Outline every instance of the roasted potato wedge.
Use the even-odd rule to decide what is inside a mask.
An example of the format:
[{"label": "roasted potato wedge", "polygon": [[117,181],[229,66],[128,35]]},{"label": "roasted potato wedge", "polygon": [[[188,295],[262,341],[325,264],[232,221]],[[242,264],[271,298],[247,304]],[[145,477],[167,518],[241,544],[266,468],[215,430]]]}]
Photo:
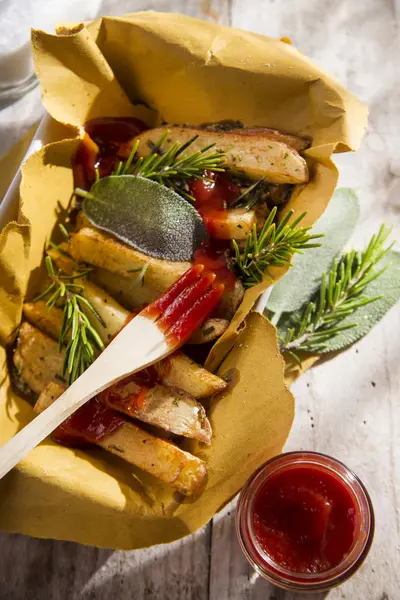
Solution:
[{"label": "roasted potato wedge", "polygon": [[239,240],[243,240],[247,238],[254,224],[256,224],[256,216],[255,211],[242,208],[237,208],[224,211],[212,213],[210,217],[205,220],[208,229],[213,238],[228,240],[231,239]]},{"label": "roasted potato wedge", "polygon": [[51,338],[28,323],[23,323],[20,328],[17,347],[14,353],[13,360],[15,366],[21,378],[29,387],[34,392],[39,393],[45,388],[47,384],[55,380],[62,372],[64,352],[58,352],[58,344]]},{"label": "roasted potato wedge", "polygon": [[306,139],[290,134],[280,132],[272,129],[261,127],[244,127],[233,130],[240,135],[263,137],[263,138],[283,143],[289,146],[298,152],[302,152],[309,147],[311,143],[310,140]]},{"label": "roasted potato wedge", "polygon": [[157,383],[149,388],[147,384],[141,381],[140,377],[133,375],[112,386],[101,393],[101,400],[111,408],[129,416],[177,435],[195,439],[202,442],[209,444],[211,440],[212,432],[204,407],[189,394],[178,388],[164,385]]},{"label": "roasted potato wedge", "polygon": [[40,300],[36,302],[24,303],[23,308],[23,314],[29,323],[56,340],[58,340],[61,332],[63,313],[61,309],[57,307],[50,309],[47,305],[45,300]]},{"label": "roasted potato wedge", "polygon": [[140,139],[139,155],[146,156],[150,153],[150,146],[158,141],[165,132],[170,132],[163,147],[167,148],[177,141],[184,144],[195,136],[199,136],[190,146],[186,153],[191,153],[211,144],[215,144],[215,148],[224,151],[226,155],[226,164],[235,174],[245,174],[248,178],[255,180],[265,177],[270,183],[289,183],[296,184],[308,182],[308,168],[306,162],[295,149],[280,141],[252,133],[248,134],[233,130],[225,132],[217,131],[209,131],[197,128],[176,126],[164,126],[143,132],[136,139]]},{"label": "roasted potato wedge", "polygon": [[[199,490],[206,477],[206,467],[205,462],[171,443],[150,434],[127,420],[117,431],[103,438],[96,444],[156,477],[186,495],[190,495]],[[53,403],[64,391],[64,387],[51,381],[42,392],[35,406],[35,412],[40,413]]]},{"label": "roasted potato wedge", "polygon": [[206,477],[206,463],[198,458],[167,441],[154,436],[131,423],[127,422],[113,434],[100,441],[98,445],[149,473],[179,491],[185,495],[194,495],[202,486]]},{"label": "roasted potato wedge", "polygon": [[187,343],[195,345],[206,343],[213,341],[222,335],[225,331],[229,325],[229,321],[225,319],[217,318],[211,318],[206,321],[203,324],[191,337]]},{"label": "roasted potato wedge", "polygon": [[90,279],[97,284],[109,292],[112,296],[120,301],[123,306],[131,310],[142,307],[149,304],[159,297],[161,292],[149,286],[145,281],[137,284],[133,281],[123,276],[101,268],[95,268],[90,274]]},{"label": "roasted potato wedge", "polygon": [[51,258],[54,264],[66,274],[73,274],[77,270],[82,270],[78,262],[74,259],[68,254],[69,249],[69,245],[66,241],[56,247],[49,247],[46,252]]},{"label": "roasted potato wedge", "polygon": [[216,394],[225,389],[227,384],[224,380],[205,369],[192,360],[181,351],[177,351],[168,357],[153,365],[163,383],[172,386],[177,387],[187,392],[197,399],[205,398]]},{"label": "roasted potato wedge", "polygon": [[242,300],[244,295],[244,289],[243,285],[240,280],[236,280],[235,284],[233,288],[224,290],[221,300],[217,308],[216,316],[230,321],[234,315]]},{"label": "roasted potato wedge", "polygon": [[[131,279],[105,269],[93,267],[89,275],[89,279],[101,289],[107,291],[116,299],[122,303],[123,307],[129,310],[142,307],[152,302],[160,295],[161,291],[155,289],[151,287],[143,280],[137,284]],[[48,248],[48,253],[57,267],[62,269],[64,272],[72,274],[79,266],[74,259],[66,254],[68,251],[68,244],[60,244],[61,252],[54,248]]]},{"label": "roasted potato wedge", "polygon": [[120,242],[108,235],[96,229],[86,227],[71,235],[71,240],[69,246],[69,252],[74,258],[119,274],[129,279],[136,279],[138,275],[138,270],[148,265],[145,277],[145,282],[160,292],[164,291],[191,267],[191,263],[187,262],[169,261],[152,258]]}]

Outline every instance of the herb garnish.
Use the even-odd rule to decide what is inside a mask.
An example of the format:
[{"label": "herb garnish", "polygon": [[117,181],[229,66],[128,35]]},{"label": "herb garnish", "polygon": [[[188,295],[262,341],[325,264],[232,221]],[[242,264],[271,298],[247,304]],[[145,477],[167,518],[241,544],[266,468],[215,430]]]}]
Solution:
[{"label": "herb garnish", "polygon": [[216,144],[211,144],[190,154],[183,155],[198,137],[198,134],[185,143],[176,142],[163,152],[162,146],[171,132],[166,131],[151,149],[147,157],[139,157],[136,161],[136,156],[140,143],[138,139],[133,146],[129,157],[125,163],[120,162],[113,175],[130,174],[148,179],[152,179],[165,186],[176,189],[176,183],[196,178],[205,179],[204,171],[209,170],[220,172],[225,170],[222,165],[225,161],[225,152],[218,150],[210,151]]},{"label": "herb garnish", "polygon": [[76,280],[86,277],[90,269],[83,270],[72,275],[64,274],[61,269],[55,270],[50,256],[46,256],[45,263],[51,283],[46,290],[35,298],[33,302],[48,297],[46,304],[51,310],[59,301],[63,302],[63,318],[59,341],[59,351],[67,343],[62,375],[71,385],[90,365],[96,358],[96,349],[103,350],[104,345],[97,331],[90,322],[86,312],[92,314],[102,326],[106,326],[103,320],[89,301],[82,295],[83,285],[77,284]]},{"label": "herb garnish", "polygon": [[281,267],[289,264],[293,253],[301,253],[302,249],[320,247],[320,243],[313,243],[313,240],[323,237],[322,233],[316,235],[309,233],[311,227],[297,227],[306,214],[302,214],[289,224],[294,212],[290,210],[278,226],[274,221],[278,209],[274,207],[270,213],[260,233],[258,233],[255,225],[248,237],[243,251],[240,250],[236,241],[232,240],[234,256],[231,260],[231,266],[240,277],[245,287],[252,287],[262,281],[269,267]]},{"label": "herb garnish", "polygon": [[357,323],[342,322],[345,318],[354,313],[357,309],[380,299],[382,295],[368,297],[363,293],[368,285],[380,276],[387,269],[388,265],[378,270],[374,268],[387,255],[393,244],[383,247],[391,231],[383,224],[378,233],[372,237],[367,248],[364,252],[357,252],[353,250],[343,255],[339,260],[335,259],[332,267],[328,274],[323,273],[319,290],[315,293],[314,297],[296,317],[294,326],[286,329],[286,334],[280,337],[280,346],[281,352],[290,356],[300,365],[301,361],[297,353],[303,351],[314,353],[320,353],[324,348],[327,341],[341,332],[356,327]]}]

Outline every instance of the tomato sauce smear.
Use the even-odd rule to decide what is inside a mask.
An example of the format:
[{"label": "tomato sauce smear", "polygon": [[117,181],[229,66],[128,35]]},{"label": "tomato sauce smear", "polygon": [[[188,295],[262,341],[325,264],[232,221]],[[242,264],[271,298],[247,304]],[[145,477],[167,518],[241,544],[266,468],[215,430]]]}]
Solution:
[{"label": "tomato sauce smear", "polygon": [[115,432],[126,422],[125,418],[103,404],[98,397],[94,397],[81,407],[61,424],[52,434],[52,438],[59,443],[72,447],[84,447],[98,442]]},{"label": "tomato sauce smear", "polygon": [[95,169],[99,170],[100,178],[110,175],[118,165],[119,161],[127,160],[132,149],[132,140],[139,134],[148,128],[144,122],[136,118],[124,117],[104,117],[92,119],[85,123],[85,136],[79,145],[73,161],[74,182],[75,186],[89,189],[95,180]]},{"label": "tomato sauce smear", "polygon": [[260,487],[254,500],[252,519],[253,528],[259,547],[278,565],[290,571],[300,573],[322,573],[338,565],[349,553],[354,543],[357,525],[357,507],[355,498],[344,483],[334,474],[309,465],[294,465],[271,475]]}]

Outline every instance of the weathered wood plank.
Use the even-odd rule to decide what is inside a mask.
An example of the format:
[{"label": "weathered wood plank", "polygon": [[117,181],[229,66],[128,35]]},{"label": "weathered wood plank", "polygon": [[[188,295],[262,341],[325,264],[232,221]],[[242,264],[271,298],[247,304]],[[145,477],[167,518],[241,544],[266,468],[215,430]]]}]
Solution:
[{"label": "weathered wood plank", "polygon": [[170,544],[139,551],[124,552],[88,547],[73,543],[34,539],[19,535],[0,534],[0,598],[6,600],[72,600],[76,598],[103,600],[114,598],[130,598],[148,600],[155,598],[170,598],[174,600],[206,600],[208,596],[209,548],[209,529],[206,527],[196,534],[187,539]]}]

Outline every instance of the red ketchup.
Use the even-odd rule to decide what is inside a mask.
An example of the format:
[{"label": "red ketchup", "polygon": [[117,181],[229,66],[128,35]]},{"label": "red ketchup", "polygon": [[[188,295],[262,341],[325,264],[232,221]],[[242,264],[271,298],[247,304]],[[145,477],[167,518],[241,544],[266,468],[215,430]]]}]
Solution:
[{"label": "red ketchup", "polygon": [[211,181],[200,179],[192,180],[189,184],[189,189],[191,194],[195,199],[195,206],[202,217],[210,237],[215,237],[216,231],[216,224],[226,218],[227,214],[227,209],[230,205],[240,194],[240,189],[223,174],[217,173],[210,171],[205,171],[204,175]]},{"label": "red ketchup", "polygon": [[123,411],[133,417],[135,416],[137,409],[141,408],[146,398],[146,396],[150,388],[157,384],[160,380],[156,370],[151,366],[120,381],[104,391],[99,395],[102,403],[110,408]]},{"label": "red ketchup", "polygon": [[74,178],[75,186],[89,188],[95,180],[95,169],[98,168],[100,177],[109,176],[117,166],[119,162],[127,159],[131,151],[133,138],[148,128],[140,119],[125,117],[104,117],[90,120],[85,125],[86,135],[79,145],[73,163]]},{"label": "red ketchup", "polygon": [[362,563],[368,552],[372,541],[374,526],[373,508],[369,496],[360,480],[340,462],[321,454],[309,452],[294,452],[279,456],[269,461],[253,475],[242,490],[238,503],[236,524],[239,541],[248,560],[266,579],[283,588],[294,591],[325,591],[347,579]]},{"label": "red ketchup", "polygon": [[230,246],[228,241],[215,239],[217,224],[227,217],[227,210],[232,203],[240,194],[240,189],[223,174],[206,171],[205,176],[212,181],[198,179],[190,181],[189,186],[190,193],[195,199],[195,206],[202,218],[210,237],[205,244],[194,253],[194,264],[203,264],[206,270],[216,274],[216,283],[222,283],[228,291],[233,288],[237,278],[228,267],[227,258]]},{"label": "red ketchup", "polygon": [[107,408],[96,396],[85,404],[69,417],[53,432],[52,436],[54,440],[62,444],[72,447],[84,447],[91,444],[95,444],[107,436],[117,431],[126,421],[124,417],[113,410]]},{"label": "red ketchup", "polygon": [[267,480],[258,492],[254,502],[253,525],[258,544],[274,561],[292,571],[306,573],[326,571],[340,563],[353,545],[356,526],[356,513],[357,509],[354,498],[345,485],[335,476],[316,467],[300,465],[278,472]]}]

